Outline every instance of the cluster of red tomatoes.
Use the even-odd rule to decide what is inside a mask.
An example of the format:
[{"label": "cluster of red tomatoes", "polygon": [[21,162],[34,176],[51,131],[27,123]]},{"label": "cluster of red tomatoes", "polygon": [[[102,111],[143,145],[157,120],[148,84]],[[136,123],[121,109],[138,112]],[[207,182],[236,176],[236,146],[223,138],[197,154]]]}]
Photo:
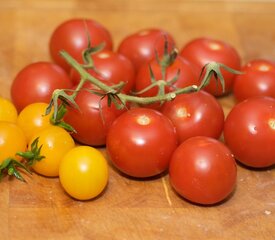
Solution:
[{"label": "cluster of red tomatoes", "polygon": [[[139,178],[144,178],[158,175],[168,170],[171,184],[177,193],[192,202],[203,204],[213,204],[221,201],[228,197],[235,187],[237,174],[236,159],[247,166],[256,168],[269,167],[275,164],[275,64],[266,60],[254,60],[241,67],[241,58],[237,51],[227,43],[207,38],[194,39],[181,48],[179,52],[174,51],[176,46],[175,41],[169,33],[160,29],[146,29],[127,36],[120,42],[117,51],[113,51],[113,44],[111,34],[104,26],[93,20],[72,19],[63,23],[56,28],[50,39],[50,54],[55,63],[47,62],[32,63],[20,71],[11,85],[11,98],[19,113],[18,122],[25,126],[26,132],[32,141],[38,137],[42,145],[41,153],[46,157],[32,166],[37,172],[47,176],[60,176],[61,183],[69,194],[78,199],[88,199],[99,194],[106,186],[108,173],[105,160],[94,147],[105,146],[111,163],[124,174]],[[49,126],[53,132],[35,130],[36,134],[31,134],[37,121],[30,117],[34,112],[39,112],[40,118],[47,106],[39,107],[39,111],[34,109],[35,104],[49,103],[54,89],[75,89],[83,77],[58,54],[63,49],[81,64],[88,64],[83,59],[83,51],[91,44],[92,51],[89,74],[111,87],[124,81],[124,88],[120,91],[130,96],[135,91],[132,100],[153,97],[193,85],[200,86],[202,68],[209,62],[218,62],[236,70],[241,70],[244,74],[236,75],[224,69],[220,70],[224,78],[224,90],[221,83],[212,78],[204,90],[179,95],[172,101],[147,105],[139,104],[126,104],[127,108],[119,109],[101,94],[93,94],[92,91],[102,91],[88,81],[77,93],[75,99],[78,109],[68,107],[64,120],[76,130],[71,135],[55,126]],[[239,103],[234,106],[226,119],[222,107],[216,98],[232,92]],[[50,135],[58,129],[64,133],[57,133],[56,146],[60,161],[56,161],[56,152],[49,153],[52,144],[47,144],[43,132]],[[97,170],[90,170],[90,177],[83,177],[88,170],[87,161]],[[75,147],[72,138],[80,144],[93,147]],[[52,163],[48,165],[47,154],[52,154]],[[19,117],[26,112],[26,108],[30,109],[22,121]],[[166,82],[164,89],[159,88],[159,82]],[[54,174],[44,172],[51,172],[52,165]],[[45,121],[50,125],[49,119]],[[94,186],[99,186],[96,191]],[[224,141],[220,141],[223,135]]]}]

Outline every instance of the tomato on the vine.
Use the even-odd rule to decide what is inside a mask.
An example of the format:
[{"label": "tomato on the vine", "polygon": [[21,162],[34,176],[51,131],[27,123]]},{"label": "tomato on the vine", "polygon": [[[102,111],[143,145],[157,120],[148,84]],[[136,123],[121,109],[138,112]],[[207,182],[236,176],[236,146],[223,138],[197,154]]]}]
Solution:
[{"label": "tomato on the vine", "polygon": [[137,70],[144,64],[155,58],[156,52],[160,58],[164,53],[164,44],[166,40],[168,43],[168,51],[175,47],[175,41],[171,34],[161,29],[153,28],[144,29],[126,36],[120,43],[118,48],[118,52],[124,55],[133,62],[136,70]]},{"label": "tomato on the vine", "polygon": [[[196,78],[195,74],[191,65],[188,61],[178,55],[175,60],[168,66],[166,68],[165,72],[165,76],[162,76],[162,69],[159,63],[156,59],[151,60],[148,65],[143,65],[139,70],[135,82],[135,90],[137,93],[143,90],[152,84],[151,73],[150,74],[149,64],[154,76],[155,80],[163,80],[167,82],[171,81],[172,79],[177,78],[175,82],[173,82],[165,87],[165,91],[166,93],[174,91],[178,88],[182,88],[193,85],[198,85],[199,83],[198,78]],[[155,86],[137,96],[148,97],[156,96],[158,93],[158,88],[159,87]],[[151,106],[159,107],[159,104],[154,104]]]},{"label": "tomato on the vine", "polygon": [[13,103],[9,100],[5,98],[1,97],[0,98],[0,121],[6,121],[15,123],[17,119],[18,115],[16,108]]},{"label": "tomato on the vine", "polygon": [[[91,75],[112,83],[114,84],[118,84],[121,82],[125,83],[125,87],[124,85],[123,90],[126,94],[133,88],[135,77],[135,70],[132,62],[123,55],[118,53],[107,50],[104,50],[100,52],[91,56],[93,60],[94,68],[88,69],[87,70]],[[80,80],[80,75],[73,68],[70,73],[70,76],[74,84],[77,84]]]},{"label": "tomato on the vine", "polygon": [[10,122],[2,121],[0,121],[0,165],[6,158],[11,158],[19,160],[21,158],[17,156],[16,155],[17,152],[24,152],[26,149],[27,145],[27,141],[25,136],[24,133],[21,128],[14,123]]},{"label": "tomato on the vine", "polygon": [[61,161],[59,169],[59,176],[60,182],[65,191],[72,197],[81,200],[88,200],[93,198],[99,195],[105,188],[108,182],[108,165],[106,160],[102,153],[98,150],[94,148],[87,146],[79,146],[74,148],[73,148],[65,154]]},{"label": "tomato on the vine", "polygon": [[235,79],[234,84],[233,91],[234,95],[239,102],[246,99],[251,97],[262,96],[267,96],[275,98],[275,64],[270,61],[262,59],[254,59],[256,60],[249,61],[246,65],[242,67],[241,71],[244,74],[237,75]]},{"label": "tomato on the vine", "polygon": [[234,189],[236,183],[237,169],[235,160],[230,150],[221,142],[213,138],[198,136],[189,139],[182,143],[175,151],[171,159],[169,170],[170,181],[172,186],[179,195],[192,202],[200,204],[215,204],[227,198]]},{"label": "tomato on the vine", "polygon": [[[180,51],[180,55],[190,61],[197,70],[197,77],[199,77],[202,69],[204,65],[210,62],[217,62],[222,63],[236,70],[240,70],[241,66],[241,60],[239,55],[237,51],[234,47],[223,41],[213,39],[209,38],[197,38],[187,43]],[[210,84],[204,89],[215,96],[220,96],[231,91],[233,87],[234,78],[237,76],[223,69],[221,71],[225,81],[225,90],[223,93],[221,83],[215,81],[214,77],[210,80]]]},{"label": "tomato on the vine", "polygon": [[39,161],[36,161],[32,167],[34,171],[42,175],[49,177],[57,177],[59,174],[59,168],[60,162],[63,156],[71,149],[75,146],[74,140],[67,131],[60,127],[56,126],[49,126],[40,131],[36,134],[34,134],[29,142],[28,150],[32,149],[31,148],[31,143],[37,138],[39,138],[38,145],[42,146],[40,155],[45,157]]},{"label": "tomato on the vine", "polygon": [[17,120],[17,125],[21,127],[21,128],[24,132],[28,141],[29,141],[31,137],[39,131],[51,125],[50,119],[51,115],[51,113],[47,115],[45,115],[47,106],[49,105],[47,103],[37,102],[26,106],[19,114]]},{"label": "tomato on the vine", "polygon": [[111,35],[109,31],[102,25],[96,21],[91,19],[70,19],[60,24],[54,31],[51,36],[49,46],[51,55],[54,61],[68,72],[70,71],[70,66],[59,54],[61,50],[65,50],[67,52],[75,59],[80,62],[83,62],[82,57],[82,53],[88,46],[88,42],[89,38],[93,47],[103,43],[105,44],[104,49],[112,50],[113,44]]},{"label": "tomato on the vine", "polygon": [[275,99],[270,97],[253,97],[245,100],[235,105],[226,118],[224,128],[224,137],[225,141],[235,156],[235,158],[245,165],[252,167],[258,168],[271,166],[275,164],[275,149],[274,145],[275,141]]},{"label": "tomato on the vine", "polygon": [[121,110],[117,109],[115,105],[108,106],[108,101],[107,96],[103,97],[92,93],[85,89],[96,90],[98,93],[103,92],[98,90],[96,87],[89,83],[85,84],[83,89],[79,91],[75,99],[75,101],[79,107],[79,109],[72,108],[68,108],[68,111],[64,117],[64,121],[71,125],[77,132],[72,134],[73,138],[80,143],[92,146],[100,146],[105,145],[106,141],[106,136],[109,129],[112,123],[119,115],[125,111],[124,109]]},{"label": "tomato on the vine", "polygon": [[215,138],[219,138],[222,132],[224,123],[224,115],[223,108],[215,98],[215,97],[208,93],[204,91],[197,92],[179,95],[172,101],[167,102],[162,106],[161,112],[169,118],[173,123],[176,128],[177,133],[179,142],[182,142],[186,140],[191,137],[198,136],[206,136]]},{"label": "tomato on the vine", "polygon": [[19,112],[25,107],[30,104],[36,102],[42,102],[49,103],[52,96],[52,92],[56,89],[70,88],[72,85],[71,81],[67,73],[59,66],[55,64],[48,62],[37,62],[28,65],[21,70],[17,75],[13,81],[11,87],[11,97],[14,104]]},{"label": "tomato on the vine", "polygon": [[170,160],[171,155],[177,146],[177,137],[175,128],[169,119],[158,111],[147,108],[134,108],[119,116],[113,123],[107,135],[106,148],[112,163],[122,172],[130,176],[142,178],[143,177],[148,177],[157,175],[167,170]]}]

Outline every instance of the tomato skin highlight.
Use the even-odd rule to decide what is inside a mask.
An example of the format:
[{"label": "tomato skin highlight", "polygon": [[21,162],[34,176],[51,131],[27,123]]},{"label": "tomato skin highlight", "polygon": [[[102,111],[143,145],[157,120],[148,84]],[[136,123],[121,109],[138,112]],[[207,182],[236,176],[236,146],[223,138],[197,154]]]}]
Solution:
[{"label": "tomato skin highlight", "polygon": [[150,28],[148,29],[143,29],[139,31],[133,33],[125,37],[120,43],[118,47],[118,52],[122,54],[132,61],[135,67],[136,71],[144,64],[148,63],[151,59],[155,58],[156,51],[160,57],[164,55],[164,43],[166,38],[168,42],[168,51],[170,52],[175,46],[175,41],[171,34],[170,34],[164,30],[156,28]]},{"label": "tomato skin highlight", "polygon": [[27,146],[27,141],[25,135],[23,131],[19,126],[12,122],[0,121],[0,165],[5,159],[10,158],[12,158],[18,160],[22,158],[17,156],[16,155],[17,152],[23,152],[26,150]]},{"label": "tomato skin highlight", "polygon": [[39,137],[38,146],[42,145],[41,152],[41,156],[46,157],[39,161],[36,161],[32,167],[34,171],[44,176],[49,177],[58,177],[59,173],[59,168],[60,162],[63,156],[71,149],[75,146],[74,140],[67,131],[60,127],[54,126],[49,126],[44,129],[33,135],[28,145],[28,149],[30,150],[31,144],[35,139]]},{"label": "tomato skin highlight", "polygon": [[[180,51],[180,55],[190,61],[197,70],[197,77],[199,78],[202,69],[204,65],[210,62],[217,62],[222,63],[236,70],[240,70],[241,66],[241,59],[238,53],[234,47],[223,41],[205,37],[200,38],[196,38],[184,45]],[[203,89],[215,96],[220,96],[230,92],[232,90],[234,82],[236,75],[225,70],[221,68],[221,72],[224,78],[225,82],[225,90],[223,93],[221,83],[216,84],[214,77],[211,80],[208,86]]]},{"label": "tomato skin highlight", "polygon": [[256,59],[251,61],[250,61],[240,69],[244,73],[236,76],[234,83],[233,91],[234,95],[238,102],[240,102],[246,99],[253,97],[262,96],[266,96],[275,98],[275,64],[270,61],[262,59]]},{"label": "tomato skin highlight", "polygon": [[72,85],[71,81],[67,73],[59,66],[55,64],[48,62],[37,62],[28,65],[21,70],[14,79],[12,83],[11,90],[11,95],[12,101],[16,107],[19,113],[24,107],[32,103],[39,102],[49,103],[52,96],[52,92],[56,89],[70,88]]},{"label": "tomato skin highlight", "polygon": [[60,182],[65,191],[72,197],[79,200],[88,200],[97,197],[104,190],[107,185],[108,181],[109,173],[107,161],[100,151],[94,148],[86,146],[77,146],[66,153],[62,159],[60,165],[59,172],[59,176]]},{"label": "tomato skin highlight", "polygon": [[96,46],[102,43],[105,43],[104,49],[112,50],[113,45],[112,41],[112,37],[109,31],[102,25],[96,21],[91,19],[77,19],[70,19],[60,24],[54,31],[51,36],[49,44],[50,53],[53,60],[64,69],[68,72],[70,71],[70,66],[66,62],[60,55],[59,51],[64,50],[70,54],[73,58],[79,62],[83,63],[82,57],[82,51],[88,47],[88,40],[87,31],[89,35],[91,40],[91,46]]},{"label": "tomato skin highlight", "polygon": [[158,111],[144,108],[134,108],[120,115],[113,123],[107,135],[106,148],[111,161],[119,170],[127,175],[134,177],[141,178],[149,177],[157,175],[167,170],[170,160],[171,155],[177,146],[177,137],[175,129],[170,120]]},{"label": "tomato skin highlight", "polygon": [[191,137],[200,136],[206,136],[218,139],[220,137],[223,130],[224,122],[224,113],[222,107],[216,99],[210,94],[204,91],[201,91],[192,93],[179,95],[173,101],[165,102],[162,108],[161,112],[169,118],[172,122],[176,128],[177,133],[179,142],[183,142]]},{"label": "tomato skin highlight", "polygon": [[269,167],[275,164],[275,150],[274,146],[275,140],[275,99],[270,97],[253,97],[245,100],[235,105],[226,118],[224,128],[224,138],[225,142],[229,147],[235,156],[236,159],[247,166],[257,168]]},{"label": "tomato skin highlight", "polygon": [[222,143],[215,139],[207,137],[198,136],[191,138],[180,144],[173,154],[169,168],[169,175],[171,184],[175,191],[184,198],[194,203],[207,205],[218,203],[225,199],[233,192],[236,182],[237,170],[235,160],[230,150]]}]

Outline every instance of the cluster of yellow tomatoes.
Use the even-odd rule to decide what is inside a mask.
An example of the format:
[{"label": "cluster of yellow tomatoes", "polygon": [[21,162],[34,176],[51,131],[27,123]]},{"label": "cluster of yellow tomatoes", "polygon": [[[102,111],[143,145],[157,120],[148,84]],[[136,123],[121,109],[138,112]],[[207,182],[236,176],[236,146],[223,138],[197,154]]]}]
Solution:
[{"label": "cluster of yellow tomatoes", "polygon": [[47,104],[38,102],[26,106],[23,110],[18,113],[12,102],[7,99],[0,97],[0,166],[1,174],[3,177],[5,169],[8,175],[14,175],[5,168],[7,159],[12,159],[12,161],[20,164],[24,164],[24,160],[18,153],[30,152],[35,141],[37,138],[41,159],[35,160],[29,168],[39,174],[46,177],[59,177],[61,185],[68,194],[74,198],[81,200],[85,200],[93,198],[99,195],[107,185],[108,179],[108,165],[106,160],[100,151],[90,146],[78,146],[68,132],[61,127],[52,125],[50,120],[51,114],[45,115]]}]

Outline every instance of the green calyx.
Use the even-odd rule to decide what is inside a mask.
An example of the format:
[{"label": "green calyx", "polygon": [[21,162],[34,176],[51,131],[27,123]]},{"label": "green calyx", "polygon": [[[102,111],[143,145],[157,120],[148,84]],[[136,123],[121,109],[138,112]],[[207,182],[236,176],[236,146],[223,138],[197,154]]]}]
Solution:
[{"label": "green calyx", "polygon": [[0,180],[6,175],[13,176],[17,178],[19,180],[25,182],[25,180],[22,176],[19,170],[20,169],[22,169],[26,171],[26,172],[31,174],[31,171],[22,163],[16,160],[11,158],[8,158],[1,163],[3,164],[0,164]]},{"label": "green calyx", "polygon": [[41,155],[41,151],[42,145],[38,146],[39,138],[37,138],[32,142],[31,146],[31,150],[24,152],[17,152],[16,155],[20,156],[24,159],[21,161],[19,161],[12,158],[8,158],[3,161],[0,165],[0,180],[6,175],[15,177],[19,180],[25,182],[25,180],[21,174],[21,173],[20,169],[30,174],[32,173],[29,168],[31,166],[37,161],[41,160],[45,157]]},{"label": "green calyx", "polygon": [[43,160],[44,156],[41,156],[41,151],[42,145],[38,146],[39,138],[36,138],[31,144],[31,149],[25,152],[17,152],[16,155],[21,156],[25,161],[27,166],[31,166],[37,161]]}]

